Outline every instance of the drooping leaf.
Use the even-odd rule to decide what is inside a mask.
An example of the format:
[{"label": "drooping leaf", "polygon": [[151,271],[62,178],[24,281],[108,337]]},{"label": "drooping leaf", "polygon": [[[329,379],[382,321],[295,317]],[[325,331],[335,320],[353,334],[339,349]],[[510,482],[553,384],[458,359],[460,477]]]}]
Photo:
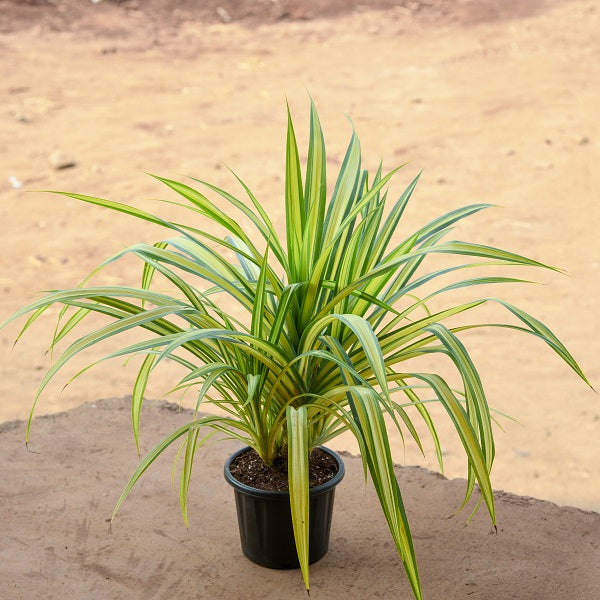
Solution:
[{"label": "drooping leaf", "polygon": [[306,589],[310,590],[309,579],[309,453],[307,428],[307,409],[304,405],[296,409],[292,406],[288,406],[286,410],[288,438],[288,469],[290,504],[295,542],[301,569]]}]

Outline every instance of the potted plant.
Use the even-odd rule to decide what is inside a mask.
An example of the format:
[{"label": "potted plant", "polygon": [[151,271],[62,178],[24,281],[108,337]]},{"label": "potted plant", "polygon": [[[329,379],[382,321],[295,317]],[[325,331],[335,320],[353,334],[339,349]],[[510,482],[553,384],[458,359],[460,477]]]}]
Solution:
[{"label": "potted plant", "polygon": [[[362,167],[359,140],[353,133],[329,201],[323,135],[315,106],[311,103],[308,156],[303,179],[293,125],[288,109],[285,193],[286,235],[283,241],[257,198],[239,178],[245,202],[211,184],[196,180],[214,199],[183,183],[156,177],[180,196],[180,205],[190,210],[189,223],[174,223],[127,204],[71,193],[65,195],[165,227],[171,237],[152,245],[137,242],[102,265],[132,254],[144,264],[139,287],[89,286],[87,281],[77,288],[51,292],[15,313],[7,322],[30,314],[21,334],[53,304],[63,305],[51,347],[73,332],[89,314],[102,314],[109,322],[73,341],[44,375],[33,403],[66,362],[92,345],[137,327],[148,332],[147,339],[120,347],[106,358],[143,355],[133,389],[131,407],[134,438],[138,445],[140,414],[148,377],[164,359],[175,361],[187,372],[174,389],[196,389],[197,399],[193,420],[168,435],[140,463],[119,498],[115,512],[142,474],[167,447],[180,439],[181,471],[179,493],[183,518],[187,524],[187,499],[195,453],[207,438],[205,432],[220,432],[252,448],[267,468],[282,468],[290,490],[276,493],[280,508],[244,508],[245,499],[239,500],[241,529],[247,528],[250,543],[256,541],[258,528],[269,525],[241,522],[256,513],[288,520],[293,554],[309,589],[309,563],[327,551],[327,539],[313,552],[309,539],[328,526],[325,520],[314,526],[315,501],[308,482],[311,452],[344,431],[351,431],[358,443],[366,474],[370,475],[416,598],[422,598],[414,549],[389,446],[388,426],[406,433],[422,446],[413,421],[422,419],[432,436],[441,464],[441,449],[425,394],[432,394],[450,415],[468,459],[467,501],[477,485],[494,525],[495,515],[490,473],[495,456],[490,412],[478,373],[458,334],[483,325],[451,322],[485,303],[496,302],[511,314],[514,322],[499,325],[539,337],[587,382],[578,364],[557,337],[540,321],[504,300],[483,296],[461,304],[442,303],[447,291],[520,281],[516,278],[485,275],[461,278],[466,269],[500,265],[552,268],[520,255],[484,245],[445,240],[455,223],[490,206],[475,204],[453,210],[397,240],[401,218],[418,180],[418,175],[386,213],[386,185],[398,169],[384,175],[380,167],[372,179]],[[451,360],[463,385],[456,390],[438,373],[412,370],[413,358],[428,354],[441,354]],[[463,257],[442,268],[425,269],[432,253]],[[248,318],[237,320],[221,306],[224,295],[244,310]],[[232,458],[227,462],[226,475],[238,494],[254,488],[231,475]],[[215,228],[201,229],[194,225],[196,214],[209,219]],[[331,488],[344,475],[341,461],[330,470],[337,473]],[[217,406],[219,414],[199,414],[204,406]],[[243,229],[236,215],[243,215],[252,225],[250,230]],[[152,281],[161,276],[160,290],[170,285],[170,292],[158,291]],[[196,286],[199,279],[210,284],[206,290]],[[244,551],[260,563],[252,548]],[[323,502],[330,515],[332,499]]]}]

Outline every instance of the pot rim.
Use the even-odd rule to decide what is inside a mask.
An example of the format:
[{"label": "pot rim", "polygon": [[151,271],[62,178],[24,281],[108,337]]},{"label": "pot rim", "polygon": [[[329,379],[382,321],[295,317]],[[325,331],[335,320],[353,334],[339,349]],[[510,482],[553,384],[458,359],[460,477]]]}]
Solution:
[{"label": "pot rim", "polygon": [[[281,491],[265,490],[247,485],[237,480],[230,472],[230,466],[233,460],[252,447],[244,446],[229,456],[224,466],[224,475],[227,482],[236,490],[248,495],[259,497],[267,497],[275,499],[289,499],[289,491]],[[322,450],[334,458],[338,466],[338,470],[334,477],[328,481],[324,483],[309,489],[309,496],[316,496],[328,492],[339,484],[343,478],[345,473],[344,463],[339,455],[334,451],[324,446],[317,446]]]}]

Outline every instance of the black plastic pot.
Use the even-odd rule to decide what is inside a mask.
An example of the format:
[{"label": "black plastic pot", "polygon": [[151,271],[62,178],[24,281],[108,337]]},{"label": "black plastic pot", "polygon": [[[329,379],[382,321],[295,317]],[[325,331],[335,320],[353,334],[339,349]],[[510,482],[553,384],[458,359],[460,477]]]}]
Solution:
[{"label": "black plastic pot", "polygon": [[[253,562],[265,567],[277,569],[287,569],[298,568],[299,564],[295,545],[288,492],[267,491],[247,486],[233,477],[230,471],[230,465],[237,456],[247,451],[248,446],[232,454],[227,461],[224,470],[225,478],[234,489],[242,551]],[[309,530],[309,562],[313,563],[319,560],[327,553],[335,492],[335,488],[344,476],[344,466],[340,457],[328,448],[320,448],[334,458],[338,465],[338,472],[330,481],[310,489]]]}]

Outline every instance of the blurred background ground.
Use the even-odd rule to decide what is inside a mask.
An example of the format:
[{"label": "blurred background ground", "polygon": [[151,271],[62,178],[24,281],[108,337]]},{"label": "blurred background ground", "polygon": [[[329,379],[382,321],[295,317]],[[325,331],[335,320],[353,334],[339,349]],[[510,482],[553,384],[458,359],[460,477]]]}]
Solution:
[{"label": "blurred background ground", "polygon": [[117,20],[123,20],[130,16],[139,16],[160,27],[176,26],[189,21],[208,23],[221,22],[240,22],[248,25],[269,24],[285,21],[305,21],[374,10],[387,11],[392,10],[437,24],[444,23],[472,24],[503,19],[512,19],[535,14],[558,0],[530,0],[526,2],[510,0],[501,3],[491,0],[260,0],[153,0],[0,0],[0,26],[3,31],[13,31],[35,23],[49,30],[75,30],[88,29],[97,20],[101,2],[106,15],[110,10]]},{"label": "blurred background ground", "polygon": [[[59,189],[130,201],[175,217],[176,208],[155,205],[154,197],[171,198],[145,171],[170,177],[197,176],[233,190],[238,188],[224,165],[232,166],[273,214],[277,228],[285,226],[282,211],[286,96],[294,114],[300,145],[307,141],[308,89],[318,106],[328,145],[328,168],[334,173],[340,164],[352,129],[343,114],[350,116],[362,141],[365,165],[374,170],[382,158],[387,169],[410,160],[391,185],[392,198],[423,168],[424,172],[400,235],[453,208],[481,200],[502,206],[480,214],[457,229],[456,237],[504,247],[565,269],[569,274],[516,272],[546,285],[507,287],[502,296],[545,321],[573,352],[594,385],[600,385],[598,326],[599,265],[600,125],[597,114],[600,98],[600,9],[594,0],[507,2],[461,0],[342,2],[300,1],[220,1],[0,1],[0,214],[3,226],[0,265],[0,319],[34,297],[36,291],[77,285],[95,265],[133,242],[159,240],[162,232],[71,200],[30,190]],[[597,398],[549,350],[532,340],[506,332],[477,331],[463,337],[478,366],[492,406],[520,420],[518,424],[500,417],[493,482],[495,488],[600,511],[600,411]],[[44,354],[57,311],[11,350],[19,325],[0,331],[0,421],[26,418],[37,386],[51,358]],[[134,369],[106,363],[91,370],[61,393],[62,386],[77,370],[76,364],[40,399],[38,414],[60,411],[97,398],[125,395],[131,388]],[[463,454],[448,422],[439,429],[446,451],[446,475],[465,475]],[[140,268],[128,261],[107,268],[98,281],[122,285],[138,281]],[[409,444],[405,454],[398,440],[394,452],[397,462],[437,468],[430,445],[425,459]],[[169,368],[157,372],[148,394],[159,399],[172,387]],[[500,320],[504,314],[491,307],[480,319]],[[81,367],[104,355],[98,349],[77,364]],[[350,440],[343,438],[336,446],[356,451]],[[68,443],[57,426],[55,444]]]}]

